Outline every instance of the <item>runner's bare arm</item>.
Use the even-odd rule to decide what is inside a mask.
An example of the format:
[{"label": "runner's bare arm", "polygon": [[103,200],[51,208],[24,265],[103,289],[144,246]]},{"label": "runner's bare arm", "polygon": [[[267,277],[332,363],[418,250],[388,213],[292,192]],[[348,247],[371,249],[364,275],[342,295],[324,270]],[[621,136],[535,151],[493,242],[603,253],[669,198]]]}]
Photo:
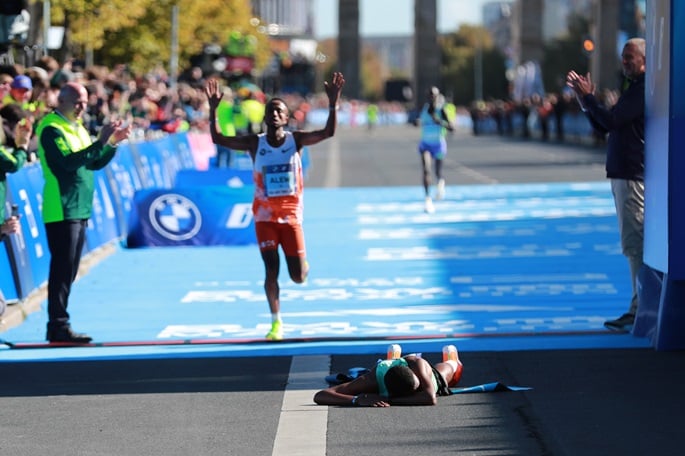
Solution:
[{"label": "runner's bare arm", "polygon": [[314,397],[314,402],[320,405],[361,406],[386,407],[390,405],[381,397],[377,394],[378,388],[375,376],[375,368],[372,371],[357,378],[349,382],[327,388],[316,393]]},{"label": "runner's bare arm", "polygon": [[312,131],[298,131],[293,133],[298,149],[304,146],[312,145],[330,137],[334,136],[337,124],[337,109],[340,96],[345,81],[342,73],[334,72],[331,82],[324,82],[325,88],[329,101],[329,115],[325,126],[323,129]]},{"label": "runner's bare arm", "polygon": [[258,141],[258,136],[253,134],[240,136],[225,136],[219,131],[216,119],[216,110],[223,96],[220,90],[218,82],[215,78],[210,78],[205,85],[205,93],[208,99],[209,105],[209,123],[212,140],[215,144],[236,150],[245,151],[252,153],[256,152]]}]

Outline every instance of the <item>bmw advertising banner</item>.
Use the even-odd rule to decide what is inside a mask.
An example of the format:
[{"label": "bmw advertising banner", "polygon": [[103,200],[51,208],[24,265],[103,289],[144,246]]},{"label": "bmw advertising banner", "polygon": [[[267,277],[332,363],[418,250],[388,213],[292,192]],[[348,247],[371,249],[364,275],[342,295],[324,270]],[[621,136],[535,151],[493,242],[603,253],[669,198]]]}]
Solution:
[{"label": "bmw advertising banner", "polygon": [[129,233],[127,239],[128,247],[174,246],[245,245],[256,243],[252,213],[253,185],[235,188],[216,186],[165,189],[149,189],[136,192],[134,199],[134,208],[129,217]]}]

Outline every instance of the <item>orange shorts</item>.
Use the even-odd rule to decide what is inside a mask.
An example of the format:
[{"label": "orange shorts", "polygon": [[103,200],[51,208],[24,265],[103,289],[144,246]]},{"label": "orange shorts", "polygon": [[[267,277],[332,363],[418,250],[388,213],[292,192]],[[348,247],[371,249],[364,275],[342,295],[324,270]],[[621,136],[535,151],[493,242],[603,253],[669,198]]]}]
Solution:
[{"label": "orange shorts", "polygon": [[300,224],[275,223],[271,222],[255,222],[256,237],[260,251],[277,249],[281,244],[284,254],[289,257],[305,257],[306,253],[303,230]]}]

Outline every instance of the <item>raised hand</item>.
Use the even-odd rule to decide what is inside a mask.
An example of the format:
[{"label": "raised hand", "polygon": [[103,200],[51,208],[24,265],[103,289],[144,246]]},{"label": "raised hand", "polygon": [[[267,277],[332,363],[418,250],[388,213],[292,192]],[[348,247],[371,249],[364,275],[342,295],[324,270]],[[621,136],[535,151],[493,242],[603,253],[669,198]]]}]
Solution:
[{"label": "raised hand", "polygon": [[218,79],[210,78],[205,85],[205,93],[208,99],[209,104],[211,109],[213,110],[216,108],[223,97],[223,93],[220,91],[219,86]]},{"label": "raised hand", "polygon": [[590,73],[585,76],[580,75],[574,71],[570,71],[567,75],[566,81],[566,85],[572,89],[580,96],[582,96],[594,93],[595,87],[592,81]]},{"label": "raised hand", "polygon": [[343,75],[339,72],[333,73],[331,82],[324,82],[325,90],[329,99],[329,103],[332,107],[337,104],[345,81]]},{"label": "raised hand", "polygon": [[113,127],[114,125],[114,130],[109,141],[115,145],[129,137],[132,131],[132,127],[130,124],[126,125],[119,119],[112,122]]},{"label": "raised hand", "polygon": [[14,129],[15,141],[16,146],[26,149],[28,146],[32,135],[33,129],[33,119],[29,117],[21,120],[17,123]]},{"label": "raised hand", "polygon": [[21,225],[18,217],[13,216],[3,222],[0,226],[0,233],[6,235],[13,234],[19,232]]}]

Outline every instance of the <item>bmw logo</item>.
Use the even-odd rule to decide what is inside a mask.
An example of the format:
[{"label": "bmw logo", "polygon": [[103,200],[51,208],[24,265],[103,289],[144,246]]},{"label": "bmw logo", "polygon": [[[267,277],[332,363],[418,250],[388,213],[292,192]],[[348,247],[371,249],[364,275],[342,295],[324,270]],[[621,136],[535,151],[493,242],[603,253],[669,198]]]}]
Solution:
[{"label": "bmw logo", "polygon": [[149,219],[155,231],[165,238],[174,241],[181,241],[189,239],[193,237],[199,232],[202,222],[202,217],[200,212],[196,205],[189,199],[179,194],[165,194],[156,198],[149,206]]}]

